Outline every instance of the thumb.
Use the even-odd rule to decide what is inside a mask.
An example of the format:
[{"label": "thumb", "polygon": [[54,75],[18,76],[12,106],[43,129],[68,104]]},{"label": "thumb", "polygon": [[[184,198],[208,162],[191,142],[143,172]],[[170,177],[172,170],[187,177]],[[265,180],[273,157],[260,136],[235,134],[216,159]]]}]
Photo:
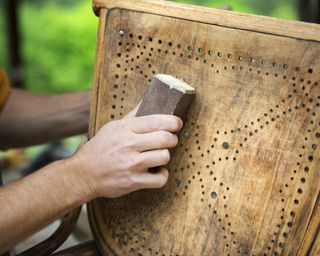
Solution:
[{"label": "thumb", "polygon": [[125,115],[123,119],[127,119],[135,117],[139,108],[141,104],[142,100],[140,100],[140,101],[136,107],[126,115]]}]

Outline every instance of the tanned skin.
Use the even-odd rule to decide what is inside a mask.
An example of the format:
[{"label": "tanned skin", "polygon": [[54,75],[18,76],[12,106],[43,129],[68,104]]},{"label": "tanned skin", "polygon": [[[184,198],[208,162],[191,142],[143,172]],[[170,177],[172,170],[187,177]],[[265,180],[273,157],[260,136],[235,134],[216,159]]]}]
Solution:
[{"label": "tanned skin", "polygon": [[[24,178],[6,185],[0,189],[0,254],[11,248],[21,241],[71,210],[97,197],[115,198],[140,189],[164,187],[168,178],[168,170],[162,168],[156,173],[148,173],[148,168],[166,165],[170,159],[169,149],[177,145],[178,139],[175,133],[182,128],[182,121],[178,117],[167,115],[155,115],[143,117],[134,117],[138,107],[121,120],[111,122],[107,124],[73,156],[68,159],[55,162],[40,170]],[[28,146],[51,141],[68,136],[85,133],[88,127],[90,96],[88,92],[52,96],[40,95],[14,90],[9,97],[6,105],[0,114],[0,147],[4,149]]]}]

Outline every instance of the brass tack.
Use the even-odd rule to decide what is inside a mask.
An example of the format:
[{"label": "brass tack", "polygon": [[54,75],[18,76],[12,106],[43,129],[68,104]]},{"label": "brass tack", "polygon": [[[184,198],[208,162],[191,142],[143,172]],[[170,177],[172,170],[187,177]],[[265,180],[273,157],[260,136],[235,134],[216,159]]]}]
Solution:
[{"label": "brass tack", "polygon": [[224,149],[228,149],[229,147],[229,143],[228,142],[224,142],[222,145]]},{"label": "brass tack", "polygon": [[183,137],[186,138],[190,138],[191,137],[191,133],[188,131],[184,131],[183,133]]}]

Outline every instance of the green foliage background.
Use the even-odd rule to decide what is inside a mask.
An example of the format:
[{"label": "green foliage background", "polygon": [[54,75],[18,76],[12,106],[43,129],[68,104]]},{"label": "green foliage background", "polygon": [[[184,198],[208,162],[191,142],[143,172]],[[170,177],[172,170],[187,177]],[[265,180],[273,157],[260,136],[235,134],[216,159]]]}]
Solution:
[{"label": "green foliage background", "polygon": [[[21,0],[21,5],[19,11],[22,36],[22,51],[24,62],[24,70],[26,85],[26,89],[36,92],[52,93],[85,90],[91,88],[93,73],[96,38],[98,19],[92,12],[90,0]],[[217,8],[227,5],[231,5],[235,11],[249,13],[271,16],[288,19],[297,19],[296,6],[296,0],[269,0],[265,1],[261,0],[178,0],[175,2],[180,2]],[[5,28],[3,6],[0,5],[0,65],[8,69],[8,55],[6,43]]]}]

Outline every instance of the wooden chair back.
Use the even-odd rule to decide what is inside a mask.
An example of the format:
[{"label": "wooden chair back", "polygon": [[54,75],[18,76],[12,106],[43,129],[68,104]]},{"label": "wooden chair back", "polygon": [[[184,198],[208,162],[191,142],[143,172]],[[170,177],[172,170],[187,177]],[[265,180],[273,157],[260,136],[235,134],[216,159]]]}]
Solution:
[{"label": "wooden chair back", "polygon": [[121,118],[138,103],[143,96],[154,74],[163,73],[172,75],[182,79],[197,89],[197,95],[189,111],[188,119],[179,137],[179,143],[169,164],[170,176],[168,183],[163,189],[139,191],[117,199],[97,199],[89,204],[90,223],[98,246],[105,255],[160,255],[164,256],[203,255],[319,255],[320,241],[319,235],[320,139],[320,25],[309,24],[160,1],[146,0],[93,0],[94,9],[99,18],[99,27],[90,131],[91,137],[107,122]]}]

